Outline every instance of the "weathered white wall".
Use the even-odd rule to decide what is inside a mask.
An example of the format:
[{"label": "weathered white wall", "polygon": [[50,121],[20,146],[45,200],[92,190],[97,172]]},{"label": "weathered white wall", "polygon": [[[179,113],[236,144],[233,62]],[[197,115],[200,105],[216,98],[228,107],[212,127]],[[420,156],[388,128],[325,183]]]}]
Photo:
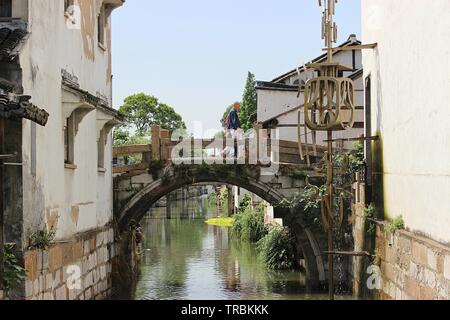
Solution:
[{"label": "weathered white wall", "polygon": [[[258,122],[264,122],[277,116],[292,110],[304,104],[304,96],[303,91],[299,96],[297,92],[282,90],[276,90],[258,89],[257,93],[258,107],[257,112]],[[361,108],[364,104],[364,89],[363,78],[355,79],[355,105]],[[282,126],[279,130],[281,140],[294,141],[298,141],[298,128]],[[334,61],[350,67],[353,65],[353,56],[352,51],[342,51],[334,54]],[[293,85],[296,80],[301,79],[305,81],[314,76],[314,71],[308,70],[299,74],[301,75],[294,74],[280,81],[281,83]],[[293,111],[277,118],[280,125],[296,125],[298,122],[298,111]],[[334,138],[351,138],[358,137],[364,134],[364,130],[360,128],[354,128],[354,129],[336,132],[334,134]],[[361,51],[357,50],[355,56],[355,65],[356,69],[362,68],[362,60]],[[317,143],[321,145],[327,145],[323,141],[327,139],[327,132],[318,132],[317,137]],[[364,110],[361,109],[356,112],[356,121],[364,122]],[[308,130],[307,138],[308,143],[312,143],[312,135],[310,130]],[[353,142],[345,143],[345,147],[352,148]],[[303,111],[302,113],[300,123],[304,124]],[[303,136],[302,141],[307,141]],[[301,133],[304,135],[304,128]]]},{"label": "weathered white wall", "polygon": [[[258,122],[263,122],[273,118],[280,114],[290,111],[304,104],[304,95],[303,93],[298,96],[298,92],[257,89],[258,105]],[[281,116],[277,118],[279,125],[285,125],[279,128],[280,136],[280,140],[294,141],[298,141],[298,129],[296,126],[298,122],[298,110]],[[361,108],[364,104],[363,78],[360,78],[355,81],[355,105]],[[364,130],[360,128],[349,129],[351,130],[339,131],[334,132],[334,138],[351,138],[358,137],[364,134]],[[327,145],[323,141],[327,139],[327,132],[317,132],[317,143],[320,145]],[[360,109],[356,111],[355,122],[364,122],[364,110]],[[308,143],[312,143],[312,134],[308,128]],[[304,120],[303,109],[301,109],[301,114],[300,123],[304,125]],[[346,147],[351,147],[353,142],[346,144]],[[285,127],[287,125],[295,125],[295,127]],[[302,128],[302,135],[304,135],[304,128]],[[306,142],[304,136],[301,141]]]},{"label": "weathered white wall", "polygon": [[362,19],[363,43],[379,43],[375,50],[365,50],[363,56],[364,74],[372,77],[372,122],[373,134],[379,133],[382,138],[384,173],[384,190],[385,208],[389,217],[404,216],[406,225],[410,230],[419,232],[439,241],[450,242],[450,123],[450,48],[450,1],[446,0],[362,0]]},{"label": "weathered white wall", "polygon": [[[46,0],[38,1],[28,1],[29,9],[29,28],[31,35],[20,55],[20,62],[23,69],[23,79],[24,93],[32,96],[32,102],[50,113],[49,121],[46,127],[36,126],[28,121],[23,121],[24,195],[24,224],[25,238],[29,229],[40,228],[44,225],[57,227],[57,240],[67,239],[78,233],[102,227],[112,220],[112,144],[110,135],[105,151],[105,173],[97,169],[97,144],[98,132],[97,119],[102,112],[94,110],[87,115],[80,124],[78,133],[75,139],[75,161],[76,169],[66,169],[64,162],[64,143],[63,130],[65,123],[62,104],[61,68],[78,77],[80,88],[95,96],[105,97],[111,106],[111,92],[110,19],[106,31],[106,51],[97,44],[97,17],[102,0],[78,0],[81,11],[80,28],[71,29],[66,26],[67,19],[64,14],[64,1]],[[32,145],[36,144],[36,155],[32,151]],[[32,169],[34,161],[36,170]]]}]

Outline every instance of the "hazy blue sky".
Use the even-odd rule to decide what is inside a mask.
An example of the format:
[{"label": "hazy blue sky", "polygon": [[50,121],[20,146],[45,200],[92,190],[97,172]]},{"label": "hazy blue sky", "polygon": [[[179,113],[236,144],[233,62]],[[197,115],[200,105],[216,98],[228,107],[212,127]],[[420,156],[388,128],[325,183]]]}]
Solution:
[{"label": "hazy blue sky", "polygon": [[[258,80],[270,80],[321,54],[323,43],[320,37],[321,15],[317,0],[228,0],[224,1],[202,0],[163,0],[127,0],[124,6],[113,13],[113,62],[114,84],[114,106],[119,107],[126,96],[139,92],[144,92],[156,96],[162,101],[172,106],[184,119],[190,130],[194,121],[201,120],[208,129],[220,127],[219,121],[227,105],[240,100],[248,71],[252,71]],[[336,18],[339,28],[339,42],[344,42],[351,33],[360,34],[360,0],[339,0]]]}]

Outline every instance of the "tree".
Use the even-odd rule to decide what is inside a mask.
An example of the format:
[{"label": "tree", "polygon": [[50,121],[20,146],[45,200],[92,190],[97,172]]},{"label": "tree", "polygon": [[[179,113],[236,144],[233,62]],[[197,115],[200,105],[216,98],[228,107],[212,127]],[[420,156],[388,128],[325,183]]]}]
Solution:
[{"label": "tree", "polygon": [[124,104],[119,108],[119,112],[124,115],[127,128],[134,130],[137,135],[144,136],[148,134],[151,126],[155,125],[159,125],[164,129],[168,129],[171,133],[177,129],[186,129],[186,126],[181,117],[175,110],[166,104],[160,102],[156,97],[144,94],[145,93],[139,93],[128,97],[124,100]]},{"label": "tree", "polygon": [[225,112],[222,117],[221,120],[222,127],[226,129],[226,120],[228,115],[233,107],[233,103],[232,105],[228,106],[225,111]]},{"label": "tree", "polygon": [[252,128],[254,124],[252,120],[253,116],[257,111],[257,97],[255,75],[249,71],[243,95],[243,100],[241,105],[241,109],[239,113],[240,120],[242,125],[242,129],[246,131]]},{"label": "tree", "polygon": [[185,130],[186,126],[180,115],[172,108],[166,104],[159,102],[158,98],[143,93],[139,93],[125,98],[124,103],[118,110],[124,117],[124,125],[116,129],[114,133],[114,145],[118,146],[143,143],[149,143],[150,127],[155,125],[159,125],[164,129],[169,130],[171,135],[177,129]]}]

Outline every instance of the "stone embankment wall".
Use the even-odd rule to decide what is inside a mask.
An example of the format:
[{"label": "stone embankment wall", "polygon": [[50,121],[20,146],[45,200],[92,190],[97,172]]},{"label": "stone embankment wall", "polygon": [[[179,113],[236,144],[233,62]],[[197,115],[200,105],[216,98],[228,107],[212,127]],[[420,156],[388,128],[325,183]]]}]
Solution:
[{"label": "stone embankment wall", "polygon": [[[358,201],[355,207],[354,231],[355,245],[355,251],[362,251],[367,250],[373,254],[373,258],[354,258],[354,288],[356,293],[361,296],[369,296],[385,300],[450,300],[450,246],[406,230],[388,231],[388,222],[371,222],[365,215],[364,184],[358,182],[355,186]],[[369,276],[367,268],[371,265],[379,267],[380,283],[380,289],[371,291],[366,284]],[[372,224],[371,229],[367,224]]]},{"label": "stone embankment wall", "polygon": [[83,234],[72,241],[53,244],[47,251],[38,250],[26,252],[24,256],[25,266],[28,277],[25,283],[25,296],[27,300],[80,300],[107,299],[111,294],[112,285],[111,280],[111,260],[115,257],[114,238],[113,229],[108,227]]}]

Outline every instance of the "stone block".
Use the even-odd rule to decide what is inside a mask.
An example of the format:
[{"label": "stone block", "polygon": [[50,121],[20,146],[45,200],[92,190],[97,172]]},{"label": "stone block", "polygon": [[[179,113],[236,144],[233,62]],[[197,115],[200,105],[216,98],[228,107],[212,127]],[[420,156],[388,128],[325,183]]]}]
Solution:
[{"label": "stone block", "polygon": [[52,273],[48,273],[47,275],[46,273],[45,280],[45,291],[47,291],[52,290],[53,286],[53,277]]},{"label": "stone block", "polygon": [[427,269],[425,269],[424,276],[424,281],[425,285],[431,288],[435,288],[437,284],[436,277],[436,275],[434,271]]},{"label": "stone block", "polygon": [[95,236],[89,240],[89,245],[90,253],[95,251],[96,247],[96,238]]},{"label": "stone block", "polygon": [[420,286],[418,282],[416,280],[409,277],[406,278],[405,286],[404,290],[406,294],[410,297],[415,300],[419,300],[420,298]]},{"label": "stone block", "polygon": [[61,246],[62,256],[62,266],[65,266],[70,264],[73,263],[74,260],[73,243],[67,243]]},{"label": "stone block", "polygon": [[392,244],[391,246],[389,242],[386,242],[385,251],[385,261],[389,263],[394,264],[396,263],[397,257],[396,251]]},{"label": "stone block", "polygon": [[36,251],[37,270],[39,272],[44,272],[43,257],[43,252],[41,251]]},{"label": "stone block", "polygon": [[89,272],[84,278],[84,288],[88,288],[92,286],[93,284],[93,276],[92,272]]},{"label": "stone block", "polygon": [[42,270],[45,272],[47,272],[49,268],[49,255],[48,251],[43,251],[41,252],[42,258]]},{"label": "stone block", "polygon": [[28,279],[25,282],[25,296],[26,298],[30,297],[34,295],[34,288],[33,281]]},{"label": "stone block", "polygon": [[96,244],[97,248],[101,247],[104,243],[105,238],[104,237],[104,232],[99,232],[96,236]]},{"label": "stone block", "polygon": [[444,272],[444,277],[448,280],[450,280],[450,255],[446,255],[444,259],[444,266],[443,264]]},{"label": "stone block", "polygon": [[103,265],[100,268],[100,279],[102,280],[106,279],[106,267],[107,266]]},{"label": "stone block", "polygon": [[83,256],[88,256],[90,253],[90,245],[89,240],[87,240],[83,242]]},{"label": "stone block", "polygon": [[51,291],[49,292],[44,293],[43,300],[48,300],[46,301],[53,300],[54,300],[54,297],[52,292]]},{"label": "stone block", "polygon": [[27,251],[24,256],[24,265],[27,272],[27,275],[30,280],[34,280],[36,279],[38,275],[37,264],[37,252],[35,251]]},{"label": "stone block", "polygon": [[73,257],[75,261],[81,260],[83,256],[83,242],[81,241],[79,241],[73,244]]},{"label": "stone block", "polygon": [[62,281],[62,275],[63,269],[59,269],[54,273],[53,282],[53,288],[55,288],[59,287]]},{"label": "stone block", "polygon": [[97,256],[95,252],[89,256],[88,260],[89,266],[89,270],[94,270],[92,269],[96,268],[97,264]]},{"label": "stone block", "polygon": [[38,279],[39,281],[39,290],[40,294],[42,291],[42,293],[46,291],[45,288],[45,277],[44,275],[40,275]]},{"label": "stone block", "polygon": [[82,261],[82,273],[83,275],[87,274],[90,270],[90,266],[89,262],[88,257],[84,257]]},{"label": "stone block", "polygon": [[400,235],[398,236],[397,245],[403,254],[411,254],[412,248],[412,244],[411,239],[403,235]]},{"label": "stone block", "polygon": [[92,298],[92,292],[91,288],[88,288],[84,293],[84,300],[91,300]]},{"label": "stone block", "polygon": [[438,259],[438,254],[434,251],[432,249],[428,249],[427,252],[427,263],[428,267],[435,271],[437,271]]},{"label": "stone block", "polygon": [[72,301],[77,299],[78,296],[77,291],[78,290],[72,290],[68,289],[68,300]]},{"label": "stone block", "polygon": [[55,290],[55,300],[67,300],[67,290],[65,285],[63,285]]},{"label": "stone block", "polygon": [[423,266],[427,266],[428,264],[428,248],[424,245],[420,243],[416,242],[413,242],[412,247],[412,255],[413,259],[416,263],[421,265]]},{"label": "stone block", "polygon": [[33,295],[35,295],[35,296],[39,294],[40,293],[39,284],[39,279],[35,279],[33,283]]},{"label": "stone block", "polygon": [[427,286],[425,286],[420,288],[420,300],[434,300],[436,296],[436,294],[434,291],[434,290]]},{"label": "stone block", "polygon": [[384,265],[383,263],[382,273],[383,271],[383,276],[390,281],[395,283],[396,281],[396,272],[394,264],[386,263]]},{"label": "stone block", "polygon": [[50,272],[54,272],[59,269],[63,267],[62,260],[62,248],[59,246],[53,246],[49,251],[48,260],[49,258],[49,270]]}]

